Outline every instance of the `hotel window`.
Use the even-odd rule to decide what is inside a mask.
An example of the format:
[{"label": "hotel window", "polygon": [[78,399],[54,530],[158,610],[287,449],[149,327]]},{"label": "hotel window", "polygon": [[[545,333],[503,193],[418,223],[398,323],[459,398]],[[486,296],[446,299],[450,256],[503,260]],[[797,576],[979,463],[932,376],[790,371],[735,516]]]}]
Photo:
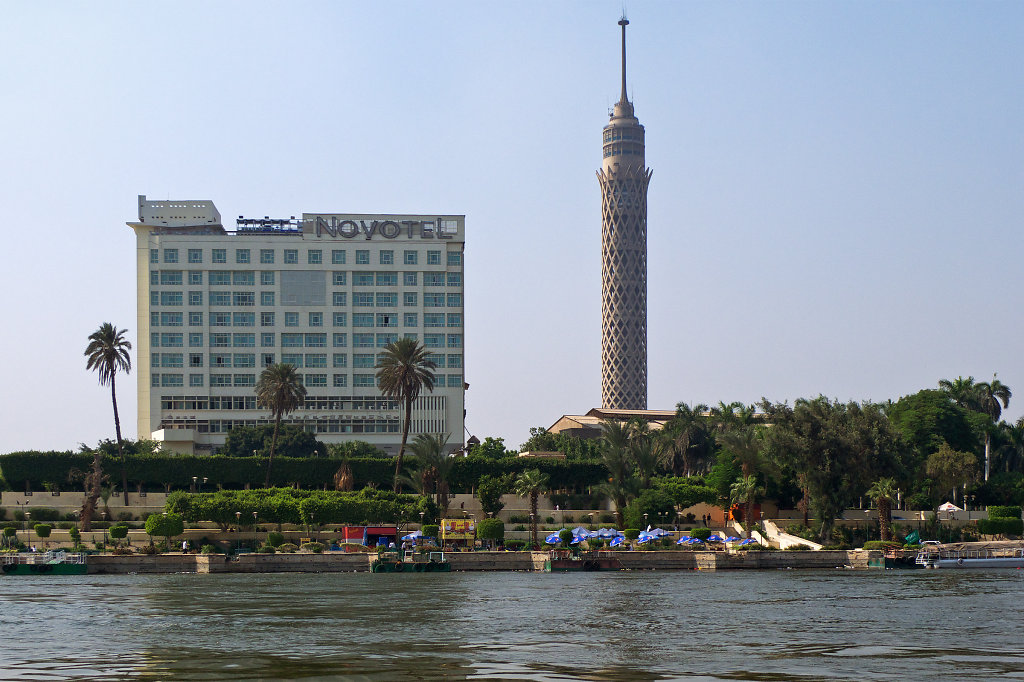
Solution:
[{"label": "hotel window", "polygon": [[231,386],[231,374],[210,374],[211,384],[212,387],[216,387]]},{"label": "hotel window", "polygon": [[333,387],[347,387],[347,375],[343,374],[333,374]]},{"label": "hotel window", "polygon": [[159,387],[160,383],[160,375],[157,373],[151,373],[151,387]]},{"label": "hotel window", "polygon": [[160,346],[160,334],[155,332],[151,332],[151,343],[150,341],[151,347],[156,348]]},{"label": "hotel window", "polygon": [[203,333],[189,333],[189,347],[203,347]]},{"label": "hotel window", "polygon": [[447,307],[462,307],[462,295],[458,293],[447,293]]},{"label": "hotel window", "polygon": [[363,353],[353,354],[353,361],[352,368],[362,369],[373,368],[376,366],[376,356],[372,353],[367,354]]},{"label": "hotel window", "polygon": [[436,294],[424,293],[423,302],[424,307],[445,307],[445,298],[444,294]]},{"label": "hotel window", "polygon": [[445,355],[436,353],[430,353],[427,358],[429,360],[435,363],[435,367],[441,369],[445,368]]},{"label": "hotel window", "polygon": [[190,387],[204,387],[204,375],[200,374],[189,374],[189,383]]},{"label": "hotel window", "polygon": [[251,286],[255,285],[255,273],[252,271],[236,271],[232,273],[232,281],[235,286]]},{"label": "hotel window", "polygon": [[375,386],[375,378],[373,374],[353,374],[353,387],[370,387]]},{"label": "hotel window", "polygon": [[398,339],[398,335],[389,333],[380,333],[376,335],[376,346],[379,348],[383,348],[392,343],[396,342]]},{"label": "hotel window", "polygon": [[246,264],[250,263],[250,249],[236,249],[236,264]]},{"label": "hotel window", "polygon": [[395,313],[376,313],[376,327],[397,327],[398,315]]},{"label": "hotel window", "polygon": [[251,353],[235,353],[233,357],[233,367],[238,368],[255,368],[255,354]]},{"label": "hotel window", "polygon": [[447,378],[447,387],[461,387],[463,383],[462,379],[462,375],[458,374],[449,374]]},{"label": "hotel window", "polygon": [[439,251],[431,250],[427,252],[427,265],[440,265],[441,261],[441,252]]},{"label": "hotel window", "polygon": [[211,271],[210,274],[209,281],[211,286],[216,286],[231,285],[231,273],[227,271]]},{"label": "hotel window", "polygon": [[439,328],[445,326],[445,318],[444,314],[437,314],[425,313],[423,316],[425,328]]},{"label": "hotel window", "polygon": [[203,285],[203,271],[189,271],[188,276],[188,281],[189,285]]},{"label": "hotel window", "polygon": [[231,325],[231,313],[227,312],[211,312],[210,321],[211,326],[216,326],[218,327]]},{"label": "hotel window", "polygon": [[233,347],[255,347],[255,333],[233,333]]},{"label": "hotel window", "polygon": [[154,286],[159,285],[159,278],[160,272],[155,270],[150,272],[150,285]]},{"label": "hotel window", "polygon": [[164,249],[163,260],[164,263],[178,263],[178,249],[174,248],[175,249],[167,248],[169,249]]},{"label": "hotel window", "polygon": [[374,340],[375,338],[373,334],[357,333],[359,334],[353,334],[353,347],[360,348],[370,348],[374,347]]},{"label": "hotel window", "polygon": [[332,264],[346,264],[346,251],[338,249],[334,249],[332,252]]},{"label": "hotel window", "polygon": [[403,305],[409,307],[418,307],[418,292],[403,292]]},{"label": "hotel window", "polygon": [[182,271],[178,270],[166,270],[160,272],[160,285],[182,285]]},{"label": "hotel window", "polygon": [[313,327],[318,327],[323,326],[323,312],[308,312],[308,326]]},{"label": "hotel window", "polygon": [[347,360],[348,356],[344,353],[334,353],[332,357],[332,366],[336,368],[346,368],[348,365]]},{"label": "hotel window", "polygon": [[418,313],[404,313],[403,325],[407,327],[418,327]]},{"label": "hotel window", "polygon": [[447,346],[450,348],[462,348],[462,334],[447,334]]},{"label": "hotel window", "polygon": [[298,312],[285,312],[285,326],[295,327],[298,326]]},{"label": "hotel window", "polygon": [[161,374],[161,386],[166,387],[176,387],[183,386],[183,374]]},{"label": "hotel window", "polygon": [[271,353],[262,353],[262,367],[268,367],[275,364],[275,354]]},{"label": "hotel window", "polygon": [[305,347],[326,347],[326,333],[305,333]]},{"label": "hotel window", "polygon": [[447,275],[447,286],[452,287],[462,287],[462,274],[455,272],[448,272]]},{"label": "hotel window", "polygon": [[327,368],[327,358],[326,354],[320,353],[307,353],[305,356],[305,366],[308,368]]},{"label": "hotel window", "polygon": [[374,293],[353,293],[353,307],[372,307],[374,304]]},{"label": "hotel window", "polygon": [[151,353],[151,368],[156,368],[160,367],[160,353]]},{"label": "hotel window", "polygon": [[262,271],[260,274],[260,282],[262,286],[273,286],[275,283],[275,273],[272,271]]},{"label": "hotel window", "polygon": [[189,326],[203,326],[203,312],[190,312],[188,316],[189,318]]},{"label": "hotel window", "polygon": [[322,264],[322,250],[318,249],[312,249],[307,252],[307,264]]},{"label": "hotel window", "polygon": [[150,249],[150,263],[153,264],[159,263],[159,249]]},{"label": "hotel window", "polygon": [[447,361],[448,367],[453,368],[462,368],[462,354],[447,354]]},{"label": "hotel window", "polygon": [[397,303],[398,297],[396,293],[376,293],[376,307],[397,307]]},{"label": "hotel window", "polygon": [[462,327],[462,315],[459,313],[447,313],[447,327]]},{"label": "hotel window", "polygon": [[203,353],[189,353],[189,366],[193,368],[199,368],[203,367]]},{"label": "hotel window", "polygon": [[403,282],[404,286],[418,286],[418,276],[416,272],[404,272],[403,275]]},{"label": "hotel window", "polygon": [[345,272],[333,272],[332,281],[333,286],[345,286],[347,277]]},{"label": "hotel window", "polygon": [[353,286],[374,286],[374,277],[373,273],[353,273]]},{"label": "hotel window", "polygon": [[394,265],[394,254],[393,250],[381,250],[379,253],[379,264],[384,265]]},{"label": "hotel window", "polygon": [[210,292],[209,300],[209,304],[211,307],[216,306],[231,306],[231,294],[228,292]]},{"label": "hotel window", "polygon": [[458,266],[462,266],[462,253],[455,251],[448,251],[447,254],[447,266],[451,267]]},{"label": "hotel window", "polygon": [[370,260],[368,250],[356,250],[356,264],[360,264],[362,265],[369,264]]},{"label": "hotel window", "polygon": [[332,304],[335,306],[347,306],[347,292],[333,292],[332,297]]},{"label": "hotel window", "polygon": [[305,385],[312,387],[327,387],[327,374],[305,374]]},{"label": "hotel window", "polygon": [[255,312],[235,312],[233,315],[233,322],[234,326],[252,327],[255,326]]},{"label": "hotel window", "polygon": [[389,272],[378,272],[376,275],[376,286],[397,286],[398,280],[397,273]]},{"label": "hotel window", "polygon": [[418,252],[411,250],[405,250],[404,253],[404,265],[418,265]]},{"label": "hotel window", "polygon": [[217,264],[221,264],[226,263],[226,249],[220,248],[222,249],[212,249],[211,256],[211,262]]},{"label": "hotel window", "polygon": [[255,386],[255,374],[235,374],[234,377],[233,385],[237,387],[241,386],[246,387]]},{"label": "hotel window", "polygon": [[441,272],[432,273],[427,271],[424,275],[424,286],[433,287],[443,287],[445,284],[445,273]]},{"label": "hotel window", "polygon": [[161,314],[161,326],[183,326],[183,314],[176,312],[172,313],[166,312]]},{"label": "hotel window", "polygon": [[261,305],[264,306],[271,306],[271,307],[275,305],[275,292],[267,291],[263,291],[260,295]]},{"label": "hotel window", "polygon": [[284,249],[284,264],[298,264],[298,249]]},{"label": "hotel window", "polygon": [[255,292],[234,292],[233,297],[233,305],[236,307],[244,307],[255,306]]},{"label": "hotel window", "polygon": [[261,326],[274,326],[275,322],[275,312],[261,312]]},{"label": "hotel window", "polygon": [[302,333],[282,333],[281,337],[282,347],[288,348],[291,347],[304,347],[304,338]]},{"label": "hotel window", "polygon": [[188,295],[189,306],[198,305],[203,305],[203,291],[190,291]]},{"label": "hotel window", "polygon": [[261,347],[274,347],[276,344],[276,335],[273,333],[261,333]]},{"label": "hotel window", "polygon": [[260,264],[274,264],[274,249],[260,249]]},{"label": "hotel window", "polygon": [[333,347],[347,347],[347,333],[334,333],[332,339],[333,337]]},{"label": "hotel window", "polygon": [[374,317],[373,313],[354,313],[352,317],[352,327],[374,327]]},{"label": "hotel window", "polygon": [[286,364],[291,365],[297,368],[303,368],[303,354],[299,353],[284,353],[282,356],[282,364]]},{"label": "hotel window", "polygon": [[160,293],[157,291],[150,291],[150,306],[159,306],[160,297]]},{"label": "hotel window", "polygon": [[342,327],[347,326],[347,313],[343,312],[333,312],[333,326],[338,327]]},{"label": "hotel window", "polygon": [[218,348],[229,347],[231,346],[231,335],[227,333],[210,333],[210,346]]}]

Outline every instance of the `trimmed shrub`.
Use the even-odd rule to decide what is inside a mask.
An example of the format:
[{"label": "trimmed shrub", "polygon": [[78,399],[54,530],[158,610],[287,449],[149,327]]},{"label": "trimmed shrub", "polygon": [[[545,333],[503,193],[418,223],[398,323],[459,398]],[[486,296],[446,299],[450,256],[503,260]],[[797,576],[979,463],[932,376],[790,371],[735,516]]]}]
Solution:
[{"label": "trimmed shrub", "polygon": [[138,554],[151,555],[155,555],[159,553],[159,549],[154,545],[144,545],[137,550]]},{"label": "trimmed shrub", "polygon": [[564,547],[568,547],[573,539],[573,534],[571,530],[567,529],[563,529],[559,531],[558,536]]},{"label": "trimmed shrub", "polygon": [[429,537],[438,538],[439,536],[440,527],[435,524],[427,524],[422,526],[422,535],[425,537]]},{"label": "trimmed shrub", "polygon": [[112,554],[120,556],[127,555],[131,555],[135,553],[130,547],[124,546],[114,547]]},{"label": "trimmed shrub", "polygon": [[62,520],[62,515],[58,510],[50,508],[31,508],[26,511],[31,515],[31,520],[42,522],[56,522]]},{"label": "trimmed shrub", "polygon": [[517,540],[512,540],[505,543],[505,548],[510,551],[522,551],[527,544],[525,541]]},{"label": "trimmed shrub", "polygon": [[695,528],[690,531],[690,536],[701,540],[706,541],[713,533],[711,529],[706,527],[698,527],[700,528]]},{"label": "trimmed shrub", "polygon": [[301,546],[302,549],[315,553],[322,553],[324,550],[324,544],[317,542],[309,542],[311,543],[306,543]]},{"label": "trimmed shrub", "polygon": [[798,544],[787,547],[784,551],[809,551],[811,550],[810,546],[802,544]]},{"label": "trimmed shrub", "polygon": [[266,544],[276,548],[280,546],[284,543],[284,535],[279,532],[273,531],[268,533],[267,542]]},{"label": "trimmed shrub", "polygon": [[554,524],[556,519],[552,516],[547,516],[549,517],[545,517],[544,523],[549,524]]},{"label": "trimmed shrub", "polygon": [[501,543],[504,539],[504,522],[496,518],[489,518],[480,521],[475,525],[478,539],[491,540]]},{"label": "trimmed shrub", "polygon": [[276,547],[266,544],[258,548],[257,552],[264,554],[272,554],[276,553]]},{"label": "trimmed shrub", "polygon": [[628,528],[623,531],[624,533],[624,537],[628,540],[633,540],[637,539],[640,533],[640,530],[635,528]]},{"label": "trimmed shrub", "polygon": [[200,550],[200,554],[216,554],[221,552],[218,547],[211,544],[203,544]]},{"label": "trimmed shrub", "polygon": [[73,543],[77,545],[81,539],[81,535],[79,529],[76,527],[72,527],[69,531],[69,537]]},{"label": "trimmed shrub", "polygon": [[527,524],[530,520],[528,515],[511,515],[509,518],[509,523],[516,524]]},{"label": "trimmed shrub", "polygon": [[1024,520],[1017,518],[990,518],[977,521],[979,533],[987,535],[1008,535],[1019,536],[1024,534]]},{"label": "trimmed shrub", "polygon": [[34,525],[34,531],[37,536],[42,539],[48,538],[51,534],[52,526],[43,523],[39,523]]},{"label": "trimmed shrub", "polygon": [[125,525],[115,525],[110,527],[109,534],[112,539],[118,540],[126,538],[128,533],[128,527]]},{"label": "trimmed shrub", "polygon": [[995,505],[988,507],[988,519],[1003,518],[1020,519],[1022,514],[1022,508],[1019,506]]},{"label": "trimmed shrub", "polygon": [[277,551],[284,553],[295,553],[298,549],[297,545],[293,543],[284,543],[277,547]]},{"label": "trimmed shrub", "polygon": [[3,536],[8,538],[12,537],[16,537],[17,533],[17,529],[14,527],[8,526],[3,529]]}]

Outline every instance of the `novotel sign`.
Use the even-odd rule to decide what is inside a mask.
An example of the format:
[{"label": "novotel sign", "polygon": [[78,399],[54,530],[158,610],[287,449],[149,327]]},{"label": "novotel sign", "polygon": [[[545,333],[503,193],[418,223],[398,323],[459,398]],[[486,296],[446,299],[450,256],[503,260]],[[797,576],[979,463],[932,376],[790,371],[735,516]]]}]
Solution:
[{"label": "novotel sign", "polygon": [[326,237],[353,239],[361,236],[368,240],[372,239],[375,235],[388,239],[395,239],[404,235],[409,239],[417,238],[424,239],[452,239],[453,235],[445,229],[440,219],[433,220],[387,219],[379,220],[351,219],[335,216],[308,216],[304,218],[303,229],[304,233],[318,238]]}]

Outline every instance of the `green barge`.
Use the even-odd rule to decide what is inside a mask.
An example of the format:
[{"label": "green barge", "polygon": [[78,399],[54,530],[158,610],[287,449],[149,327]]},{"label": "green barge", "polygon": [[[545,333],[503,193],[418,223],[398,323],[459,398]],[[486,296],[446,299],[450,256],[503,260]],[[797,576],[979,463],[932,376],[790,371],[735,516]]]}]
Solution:
[{"label": "green barge", "polygon": [[403,558],[396,552],[381,552],[371,564],[370,570],[374,573],[399,573],[451,572],[451,563],[446,560],[443,552],[415,553],[408,550]]},{"label": "green barge", "polygon": [[0,569],[4,575],[83,575],[87,573],[86,555],[82,553],[72,553],[60,551],[38,554],[34,553],[28,554],[24,553],[4,555]]},{"label": "green barge", "polygon": [[580,571],[584,572],[599,571],[624,570],[623,566],[613,551],[599,551],[551,550],[549,554],[549,558],[545,560],[544,568],[545,572],[575,572]]}]

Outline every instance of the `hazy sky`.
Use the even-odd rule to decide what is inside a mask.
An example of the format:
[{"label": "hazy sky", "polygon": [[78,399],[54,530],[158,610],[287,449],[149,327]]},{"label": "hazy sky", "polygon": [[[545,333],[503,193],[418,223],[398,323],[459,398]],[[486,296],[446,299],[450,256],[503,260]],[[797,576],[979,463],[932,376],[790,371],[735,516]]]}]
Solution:
[{"label": "hazy sky", "polygon": [[[65,449],[113,435],[109,394],[83,364],[86,336],[107,320],[136,334],[135,238],[125,223],[136,215],[136,197],[213,200],[223,215],[296,215],[302,212],[462,213],[466,214],[466,427],[520,445],[532,427],[598,406],[600,398],[600,135],[619,90],[619,0],[604,2],[210,2],[0,3],[0,202],[7,215],[1,273],[8,381],[0,399],[0,450]],[[654,171],[649,193],[649,407],[668,409],[682,402],[788,400],[821,394],[838,399],[892,400],[961,374],[989,380],[993,372],[1018,393],[1006,416],[1023,414],[1021,220],[1024,210],[1023,2],[879,2],[629,2],[629,90],[647,134],[647,163]],[[136,437],[135,374],[117,379],[125,435]]]}]

